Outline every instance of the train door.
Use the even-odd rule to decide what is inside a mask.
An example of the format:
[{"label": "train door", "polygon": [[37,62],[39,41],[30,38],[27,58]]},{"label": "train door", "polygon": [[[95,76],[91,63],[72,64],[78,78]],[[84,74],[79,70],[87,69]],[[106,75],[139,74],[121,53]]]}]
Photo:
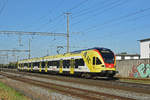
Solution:
[{"label": "train door", "polygon": [[19,67],[19,63],[17,61],[17,69],[21,69]]},{"label": "train door", "polygon": [[75,61],[76,60],[72,59],[70,61],[70,74],[74,74],[74,71]]},{"label": "train door", "polygon": [[30,66],[29,62],[27,66],[27,71],[29,71],[30,67]]},{"label": "train door", "polygon": [[39,65],[39,72],[43,71],[42,70],[42,62],[40,62]]},{"label": "train door", "polygon": [[63,60],[60,60],[59,73],[63,73]]},{"label": "train door", "polygon": [[93,59],[93,69],[94,69],[97,68],[95,69],[99,68],[100,70],[100,66],[102,63],[99,58],[94,56]]},{"label": "train door", "polygon": [[22,70],[22,64],[20,64],[20,70]]},{"label": "train door", "polygon": [[20,66],[20,70],[22,70],[22,64],[18,65]]},{"label": "train door", "polygon": [[45,72],[49,71],[48,70],[48,61],[46,61],[45,64]]},{"label": "train door", "polygon": [[31,63],[31,71],[33,71],[33,63]]},{"label": "train door", "polygon": [[31,63],[29,63],[29,71],[31,71]]}]

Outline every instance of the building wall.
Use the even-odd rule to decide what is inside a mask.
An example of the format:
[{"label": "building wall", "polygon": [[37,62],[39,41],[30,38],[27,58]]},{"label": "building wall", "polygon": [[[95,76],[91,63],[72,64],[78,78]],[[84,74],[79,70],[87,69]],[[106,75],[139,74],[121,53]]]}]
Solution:
[{"label": "building wall", "polygon": [[140,42],[140,49],[141,59],[146,58],[150,58],[150,41],[142,41],[144,42]]},{"label": "building wall", "polygon": [[120,72],[116,75],[119,76],[124,77],[128,77],[143,78],[150,78],[150,59],[137,59],[132,60],[117,60],[116,63],[116,67],[117,71],[118,71]]}]

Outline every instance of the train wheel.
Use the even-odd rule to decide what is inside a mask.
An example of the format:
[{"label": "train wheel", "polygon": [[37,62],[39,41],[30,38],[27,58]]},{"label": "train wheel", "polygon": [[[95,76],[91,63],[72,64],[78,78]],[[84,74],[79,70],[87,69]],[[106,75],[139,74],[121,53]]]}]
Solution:
[{"label": "train wheel", "polygon": [[89,73],[84,73],[80,76],[87,79],[88,79],[92,77]]}]

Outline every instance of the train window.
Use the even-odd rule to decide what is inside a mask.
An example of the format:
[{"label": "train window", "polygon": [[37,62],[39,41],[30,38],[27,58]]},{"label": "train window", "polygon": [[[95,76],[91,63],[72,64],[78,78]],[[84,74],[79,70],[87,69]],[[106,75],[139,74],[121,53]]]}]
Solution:
[{"label": "train window", "polygon": [[48,64],[46,65],[51,66],[59,66],[59,61],[48,61]]},{"label": "train window", "polygon": [[84,62],[83,59],[75,59],[75,68],[78,68],[78,66],[84,66]]},{"label": "train window", "polygon": [[63,68],[69,68],[70,64],[70,60],[63,60]]},{"label": "train window", "polygon": [[31,68],[31,63],[29,63],[29,68]]},{"label": "train window", "polygon": [[102,63],[98,57],[93,57],[93,65],[97,65],[102,64]]},{"label": "train window", "polygon": [[52,61],[52,66],[57,66],[56,62],[54,61]]},{"label": "train window", "polygon": [[59,66],[59,61],[53,61],[53,65],[55,66]]},{"label": "train window", "polygon": [[22,64],[20,64],[20,67],[22,67]]},{"label": "train window", "polygon": [[39,66],[39,62],[35,62],[34,61],[33,66]]},{"label": "train window", "polygon": [[[114,63],[114,55],[112,51],[110,50],[106,50],[108,49],[104,50],[99,50],[99,51],[101,54],[103,58],[105,63]],[[124,58],[124,57],[123,56],[123,58]]]},{"label": "train window", "polygon": [[75,68],[78,68],[77,64],[76,66],[75,64]]},{"label": "train window", "polygon": [[48,66],[52,66],[52,61],[48,61]]},{"label": "train window", "polygon": [[98,57],[96,57],[96,65],[102,64],[102,63]]},{"label": "train window", "polygon": [[59,69],[59,65],[60,65],[58,61],[57,69],[58,67]]},{"label": "train window", "polygon": [[83,59],[79,59],[79,66],[84,66],[84,62]]},{"label": "train window", "polygon": [[93,57],[93,65],[95,65],[95,57]]},{"label": "train window", "polygon": [[29,65],[27,63],[23,63],[25,64],[23,65],[27,67]]},{"label": "train window", "polygon": [[43,62],[45,61],[41,62],[41,67],[44,68],[45,66],[45,62]]}]

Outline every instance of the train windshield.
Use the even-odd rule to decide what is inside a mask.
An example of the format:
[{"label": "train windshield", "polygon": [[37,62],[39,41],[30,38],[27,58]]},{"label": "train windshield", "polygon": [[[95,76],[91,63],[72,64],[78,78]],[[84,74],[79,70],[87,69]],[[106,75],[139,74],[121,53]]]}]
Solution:
[{"label": "train windshield", "polygon": [[110,64],[114,63],[114,55],[112,51],[105,49],[107,50],[99,50],[99,51],[101,54],[103,58],[105,63],[109,63]]}]

